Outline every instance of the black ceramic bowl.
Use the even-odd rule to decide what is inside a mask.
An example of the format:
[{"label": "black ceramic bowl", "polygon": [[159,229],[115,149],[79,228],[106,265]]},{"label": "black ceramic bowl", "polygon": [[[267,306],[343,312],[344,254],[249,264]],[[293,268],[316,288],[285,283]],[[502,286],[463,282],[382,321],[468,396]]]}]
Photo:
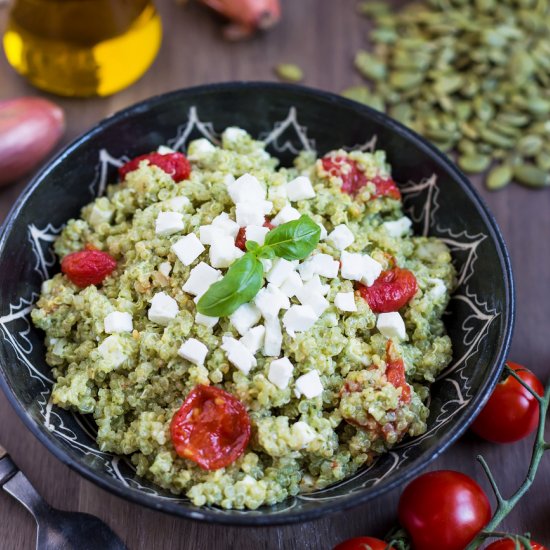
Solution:
[{"label": "black ceramic bowl", "polygon": [[[251,525],[279,524],[309,520],[368,501],[413,477],[463,433],[488,396],[497,379],[508,350],[514,318],[513,280],[507,251],[494,220],[464,175],[442,154],[418,136],[382,114],[335,95],[294,86],[259,83],[232,83],[188,89],[155,97],[108,118],[73,143],[35,177],[23,193],[4,225],[0,243],[0,339],[1,385],[9,400],[30,430],[60,460],[100,486],[124,498],[183,517],[228,524]],[[266,141],[269,151],[287,163],[302,149],[313,149],[322,154],[334,148],[367,146],[376,135],[377,146],[387,151],[395,179],[400,185],[408,215],[413,219],[416,233],[440,236],[451,248],[459,275],[459,285],[449,307],[446,323],[454,348],[454,360],[433,386],[428,431],[421,437],[406,441],[351,478],[320,491],[291,498],[278,505],[249,512],[197,507],[136,476],[126,459],[100,451],[95,443],[93,421],[49,404],[52,377],[44,358],[43,334],[29,323],[29,313],[40,290],[41,282],[59,269],[50,247],[64,223],[103,190],[106,182],[116,180],[116,167],[122,158],[137,156],[165,143],[184,150],[189,140],[203,135],[213,140],[225,127],[237,125]]]}]

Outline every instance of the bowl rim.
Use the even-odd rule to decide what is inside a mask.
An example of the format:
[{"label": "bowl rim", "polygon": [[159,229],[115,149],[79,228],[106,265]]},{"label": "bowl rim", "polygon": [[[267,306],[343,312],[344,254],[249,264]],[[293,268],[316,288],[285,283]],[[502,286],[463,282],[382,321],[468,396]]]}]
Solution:
[{"label": "bowl rim", "polygon": [[504,287],[507,307],[502,312],[504,329],[498,336],[496,357],[491,366],[489,375],[459,416],[464,420],[455,424],[441,436],[432,454],[422,455],[400,470],[400,474],[364,491],[358,491],[332,501],[320,501],[315,508],[305,511],[289,511],[271,514],[249,515],[245,513],[221,514],[213,512],[207,507],[198,507],[193,511],[174,502],[134,490],[129,491],[119,481],[102,477],[79,461],[70,457],[53,439],[48,438],[31,416],[27,414],[8,382],[2,364],[0,364],[0,387],[24,424],[33,434],[58,460],[101,488],[123,499],[152,509],[188,519],[231,526],[250,527],[287,525],[314,520],[361,505],[405,484],[423,470],[446,450],[463,434],[485,404],[498,380],[509,351],[516,316],[515,289],[510,257],[502,235],[494,217],[469,180],[450,159],[421,136],[385,114],[362,104],[333,93],[295,84],[255,81],[230,81],[183,88],[153,96],[125,108],[101,120],[91,128],[73,140],[43,166],[25,187],[10,210],[0,230],[0,258],[4,252],[7,237],[12,229],[25,202],[48,174],[83,143],[115,123],[179,97],[231,92],[242,90],[272,91],[283,94],[287,91],[295,96],[313,97],[335,105],[340,105],[367,115],[413,143],[425,153],[445,165],[451,177],[457,181],[467,196],[477,207],[497,250],[500,266],[504,273]]}]

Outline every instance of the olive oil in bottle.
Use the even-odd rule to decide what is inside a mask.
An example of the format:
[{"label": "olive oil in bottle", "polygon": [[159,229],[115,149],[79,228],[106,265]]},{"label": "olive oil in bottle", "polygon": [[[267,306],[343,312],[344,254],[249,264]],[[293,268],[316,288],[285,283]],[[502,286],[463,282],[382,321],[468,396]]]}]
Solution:
[{"label": "olive oil in bottle", "polygon": [[160,18],[151,0],[14,0],[3,41],[6,56],[10,64],[31,83],[37,87],[59,95],[80,97],[110,95],[130,85],[144,73],[155,59],[161,42],[162,30]]}]

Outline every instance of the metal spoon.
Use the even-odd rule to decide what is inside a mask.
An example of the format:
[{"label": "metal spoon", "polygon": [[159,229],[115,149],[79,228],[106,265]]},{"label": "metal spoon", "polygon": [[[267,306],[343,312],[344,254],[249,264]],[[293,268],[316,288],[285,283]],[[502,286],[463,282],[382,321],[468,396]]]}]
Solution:
[{"label": "metal spoon", "polygon": [[127,550],[121,539],[102,521],[98,518],[89,514],[61,511],[49,506],[36,491],[25,476],[12,461],[4,449],[0,445],[0,487],[19,501],[32,514],[38,526],[36,550]]}]

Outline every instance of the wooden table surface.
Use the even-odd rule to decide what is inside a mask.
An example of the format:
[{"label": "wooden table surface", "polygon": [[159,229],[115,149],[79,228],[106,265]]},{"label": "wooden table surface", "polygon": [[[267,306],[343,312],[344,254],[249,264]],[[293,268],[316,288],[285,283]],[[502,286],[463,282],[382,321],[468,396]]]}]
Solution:
[{"label": "wooden table surface", "polygon": [[[198,5],[176,6],[172,0],[158,0],[165,27],[164,41],[158,58],[147,74],[132,87],[108,99],[57,100],[66,110],[68,127],[64,142],[68,142],[105,116],[149,96],[175,89],[209,82],[233,80],[273,80],[273,65],[283,61],[296,62],[306,70],[305,84],[334,92],[360,81],[352,66],[352,52],[365,45],[366,23],[354,13],[355,0],[283,0],[284,21],[270,33],[240,44],[229,44],[220,37],[220,20]],[[56,460],[26,429],[4,397],[0,395],[0,441],[43,496],[54,506],[64,509],[91,513],[107,521],[122,537],[130,549],[204,549],[237,548],[241,550],[278,549],[329,549],[340,540],[364,534],[382,537],[394,521],[399,489],[370,504],[314,522],[289,527],[246,529],[206,525],[164,515],[126,502],[96,487]],[[491,195],[475,183],[496,216],[511,252],[517,286],[517,321],[511,358],[528,366],[544,380],[550,379],[550,339],[548,335],[550,263],[550,190],[537,192],[514,186]],[[431,469],[456,469],[475,477],[489,491],[489,487],[474,460],[480,451],[492,466],[506,496],[523,480],[530,453],[532,439],[507,446],[493,446],[468,434],[434,463]],[[504,524],[503,528],[516,532],[530,531],[540,543],[550,543],[550,456],[546,456],[531,491]],[[30,515],[6,494],[0,491],[0,550],[22,550],[35,546],[35,527]],[[37,93],[10,69],[4,57],[0,54],[0,100]],[[25,182],[0,190],[0,219],[4,218]],[[0,8],[0,29],[4,28],[7,10]]]}]

